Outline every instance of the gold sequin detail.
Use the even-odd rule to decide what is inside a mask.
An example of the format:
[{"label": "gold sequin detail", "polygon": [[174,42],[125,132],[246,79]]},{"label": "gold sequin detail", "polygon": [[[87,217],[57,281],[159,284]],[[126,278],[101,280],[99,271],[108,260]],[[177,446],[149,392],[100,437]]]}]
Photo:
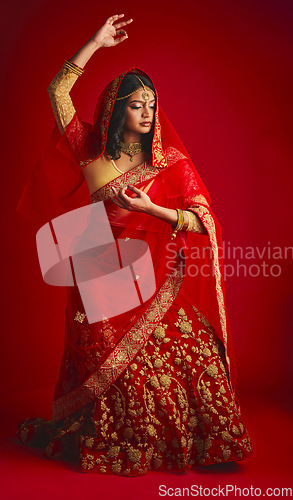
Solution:
[{"label": "gold sequin detail", "polygon": [[48,88],[48,92],[52,107],[59,130],[63,134],[66,128],[73,118],[76,111],[70,96],[70,91],[75,83],[79,76],[68,67],[64,66],[58,73],[52,81]]},{"label": "gold sequin detail", "polygon": [[78,311],[77,312],[75,316],[74,320],[80,322],[78,323],[83,323],[84,319],[86,318],[86,314],[82,313]]},{"label": "gold sequin detail", "polygon": [[204,226],[199,218],[196,214],[192,212],[192,208],[189,209],[184,211],[188,219],[188,224],[186,230],[187,231],[189,231],[199,233],[206,233]]}]

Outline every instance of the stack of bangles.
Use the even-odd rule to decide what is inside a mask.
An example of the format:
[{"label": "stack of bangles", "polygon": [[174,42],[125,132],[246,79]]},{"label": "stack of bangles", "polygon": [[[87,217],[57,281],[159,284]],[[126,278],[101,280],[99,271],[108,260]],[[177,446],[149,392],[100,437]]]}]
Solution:
[{"label": "stack of bangles", "polygon": [[[177,224],[175,228],[173,228],[173,232],[171,236],[171,240],[173,240],[176,236],[177,232],[182,230],[183,229],[187,226],[188,226],[189,221],[188,212],[181,209],[177,209],[176,207],[177,215],[178,215]],[[186,225],[185,215],[186,214],[188,221]]]},{"label": "stack of bangles", "polygon": [[84,70],[72,62],[67,60],[64,64],[64,67],[68,69],[77,75],[80,76],[84,73]]}]

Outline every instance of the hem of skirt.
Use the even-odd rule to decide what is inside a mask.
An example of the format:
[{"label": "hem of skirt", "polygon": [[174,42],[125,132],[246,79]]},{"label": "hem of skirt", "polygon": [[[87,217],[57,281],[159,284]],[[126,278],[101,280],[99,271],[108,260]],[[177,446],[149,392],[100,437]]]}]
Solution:
[{"label": "hem of skirt", "polygon": [[121,452],[117,457],[115,461],[101,464],[96,462],[93,455],[88,452],[86,456],[88,460],[90,460],[85,468],[85,456],[81,456],[78,466],[78,470],[83,473],[117,475],[127,477],[135,477],[143,475],[149,472],[167,472],[176,474],[185,472],[189,470],[194,470],[208,466],[215,465],[220,465],[242,461],[250,457],[253,452],[245,450],[238,450],[228,458],[224,459],[220,457],[207,457],[202,459],[203,463],[199,463],[201,459],[192,459],[192,456],[178,464],[175,461],[161,460],[161,466],[154,466],[152,459],[149,463],[137,464],[133,465],[127,457],[126,453]]}]

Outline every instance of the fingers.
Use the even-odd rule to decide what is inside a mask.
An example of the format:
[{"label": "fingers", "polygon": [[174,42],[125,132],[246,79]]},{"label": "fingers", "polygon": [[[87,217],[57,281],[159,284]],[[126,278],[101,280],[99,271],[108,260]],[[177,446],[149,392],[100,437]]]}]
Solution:
[{"label": "fingers", "polygon": [[126,186],[122,188],[121,193],[121,197],[123,200],[129,202],[127,203],[131,203],[133,199],[133,198],[128,196],[125,191],[127,188]]},{"label": "fingers", "polygon": [[123,203],[129,203],[132,199],[126,195],[125,190],[128,188],[125,186],[122,188],[121,188],[117,195],[116,195],[119,200]]},{"label": "fingers", "polygon": [[112,196],[109,196],[112,202],[121,208],[123,208],[125,207]]},{"label": "fingers", "polygon": [[121,15],[116,15],[110,16],[108,19],[107,17],[106,23],[111,24],[121,18],[124,17],[124,14],[119,14]]},{"label": "fingers", "polygon": [[140,194],[141,192],[142,191],[137,188],[131,185],[127,185],[127,188],[135,193]]},{"label": "fingers", "polygon": [[112,191],[113,191],[116,197],[116,200],[114,200],[111,196],[112,201],[117,202],[116,204],[120,206],[122,208],[129,210],[131,209],[131,203],[133,202],[133,198],[129,197],[125,192],[127,188],[127,186],[125,186],[119,190],[116,188],[112,187]]},{"label": "fingers", "polygon": [[122,190],[118,191],[118,194],[116,191],[116,199],[122,203],[125,201],[121,195],[121,191]]},{"label": "fingers", "polygon": [[115,28],[118,29],[131,23],[132,21],[133,23],[133,19],[128,19],[130,20],[124,21],[114,25]]},{"label": "fingers", "polygon": [[108,29],[108,33],[113,37],[117,36],[116,35],[116,31],[115,28],[111,25],[109,25],[107,31]]},{"label": "fingers", "polygon": [[123,36],[119,36],[113,41],[115,42],[114,44],[116,45],[120,43],[128,38],[128,35],[125,30],[118,30],[117,32],[116,30],[116,35],[121,35]]},{"label": "fingers", "polygon": [[[118,200],[114,198],[114,196],[110,196],[111,200],[117,205],[122,208],[125,208],[124,205],[121,200]],[[117,193],[117,189],[113,187],[112,186],[112,190],[115,196],[117,197],[118,197],[119,193]]]},{"label": "fingers", "polygon": [[125,36],[121,36],[115,39],[114,41],[114,45],[117,45],[127,39],[128,39],[128,35],[123,35]]},{"label": "fingers", "polygon": [[121,208],[125,208],[125,200],[122,195],[122,187],[119,191],[117,188],[112,187],[112,191],[113,191],[116,197],[116,200],[114,201],[117,201],[121,207]]}]

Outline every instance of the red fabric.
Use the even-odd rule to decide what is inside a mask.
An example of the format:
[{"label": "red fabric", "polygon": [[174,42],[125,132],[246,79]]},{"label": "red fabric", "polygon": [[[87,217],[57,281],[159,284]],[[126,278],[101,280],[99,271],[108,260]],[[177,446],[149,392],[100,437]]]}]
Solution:
[{"label": "red fabric", "polygon": [[[205,264],[210,276],[199,275],[192,277],[187,270],[179,292],[188,296],[191,303],[199,309],[212,325],[219,339],[223,342],[234,386],[235,370],[230,332],[226,311],[221,257],[217,248],[222,246],[221,233],[218,221],[210,209],[210,197],[182,143],[157,102],[154,136],[152,151],[152,165],[158,169],[148,193],[153,203],[170,208],[190,208],[199,215],[208,232],[208,236],[182,232],[178,234],[174,242],[174,248],[179,256],[173,264],[174,269],[183,268],[188,269],[195,261],[192,253],[196,248],[202,256],[196,259],[197,265]],[[55,394],[54,420],[63,418],[94,400],[98,389],[92,387],[94,375],[97,388],[103,387],[108,361],[142,317],[164,284],[171,271],[168,257],[171,231],[169,225],[149,215],[132,212],[124,212],[105,197],[105,205],[114,236],[120,239],[137,238],[146,242],[150,249],[154,265],[156,280],[156,294],[140,307],[110,319],[108,325],[116,333],[111,342],[105,342],[102,323],[96,323],[92,325],[82,324],[81,330],[86,329],[91,339],[91,346],[84,349],[80,344],[81,332],[75,319],[76,311],[83,312],[77,289],[69,289],[69,298],[67,312],[67,332],[65,353]],[[125,72],[108,85],[101,95],[96,108],[94,125],[84,123],[76,114],[61,138],[56,128],[46,152],[34,170],[17,209],[25,215],[44,222],[65,212],[89,203],[90,199],[80,167],[80,162],[92,161],[104,152],[108,127],[117,92]],[[135,184],[141,190],[150,182],[141,178]],[[132,360],[133,350],[128,359],[128,365]],[[120,375],[111,375],[112,382]],[[127,181],[128,175],[121,177]],[[65,357],[70,353],[70,361]],[[157,327],[154,321],[152,329]],[[112,183],[105,186],[110,188]]]},{"label": "red fabric", "polygon": [[[93,124],[85,123],[76,113],[62,137],[56,125],[47,147],[39,161],[33,170],[16,208],[21,215],[34,222],[39,226],[65,212],[89,203],[89,194],[79,163],[99,158],[105,150],[108,126],[120,83],[127,71],[108,84],[98,99],[93,119]],[[170,146],[182,152],[192,163],[184,146],[163,111],[159,106],[157,97],[157,106],[155,120],[156,124],[153,145],[153,153],[152,164],[159,167],[168,165],[157,156]],[[209,199],[208,193],[195,168],[194,175],[202,193]],[[129,71],[145,75],[150,79],[148,75],[137,69],[133,68]],[[105,110],[107,110],[107,119],[105,119]]]},{"label": "red fabric", "polygon": [[[223,346],[204,317],[191,306],[189,296],[180,294],[165,315],[162,323],[155,330],[134,361],[103,394],[90,404],[58,422],[46,421],[40,418],[28,419],[18,428],[18,436],[24,443],[41,446],[44,450],[44,456],[52,458],[64,458],[77,461],[82,472],[118,474],[125,476],[136,476],[145,474],[150,470],[176,472],[203,465],[244,459],[251,455],[251,445],[249,436],[243,425],[227,380],[227,369]],[[78,336],[80,345],[88,342],[86,328],[80,325]]]}]

